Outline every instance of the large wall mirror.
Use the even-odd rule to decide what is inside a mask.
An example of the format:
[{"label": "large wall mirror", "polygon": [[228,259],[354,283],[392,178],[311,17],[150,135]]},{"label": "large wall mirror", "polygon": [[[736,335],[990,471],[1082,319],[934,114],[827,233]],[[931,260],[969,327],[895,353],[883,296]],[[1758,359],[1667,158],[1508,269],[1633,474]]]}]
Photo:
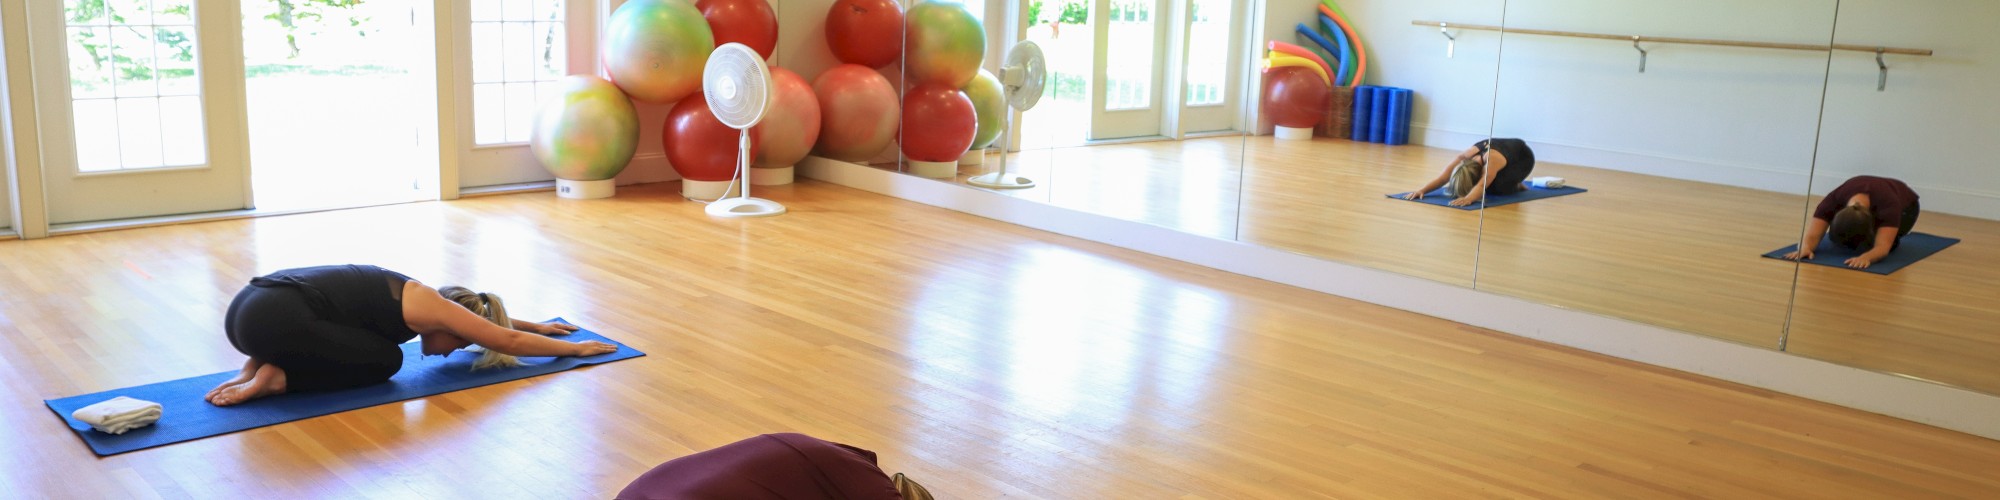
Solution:
[{"label": "large wall mirror", "polygon": [[[2000,6],[1972,0],[1585,1],[1581,0],[974,0],[956,4],[986,39],[979,68],[1001,84],[1000,104],[980,103],[982,134],[970,152],[939,168],[920,168],[895,144],[858,162],[1059,206],[1314,256],[1854,366],[2000,394],[2000,340],[1983,333],[2000,320],[2000,273],[1983,264],[2000,244],[2000,181],[1977,146],[2000,129],[2000,103],[1981,93],[2000,73],[2000,39],[1976,36],[1978,23],[2000,17]],[[1040,48],[1044,86],[1031,108],[1009,106],[1009,50],[1025,40]],[[827,49],[790,40],[785,65],[811,78],[836,64]],[[926,51],[909,48],[899,62],[876,69],[906,105],[919,77],[904,63]],[[830,1],[792,7],[824,20]],[[1784,258],[1806,239],[1813,255],[1807,262]],[[982,99],[976,82],[960,89],[971,101]],[[902,120],[897,138],[925,124]]]}]

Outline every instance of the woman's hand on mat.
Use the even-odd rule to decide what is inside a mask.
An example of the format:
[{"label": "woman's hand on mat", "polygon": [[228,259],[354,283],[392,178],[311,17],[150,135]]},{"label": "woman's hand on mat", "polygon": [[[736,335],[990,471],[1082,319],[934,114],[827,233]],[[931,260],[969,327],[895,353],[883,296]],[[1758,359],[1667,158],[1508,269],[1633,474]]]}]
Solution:
[{"label": "woman's hand on mat", "polygon": [[1865,255],[1849,258],[1844,262],[1848,267],[1856,269],[1866,269],[1873,263],[1873,259]]},{"label": "woman's hand on mat", "polygon": [[577,326],[561,323],[529,323],[527,332],[548,336],[557,335],[567,335],[579,329]]},{"label": "woman's hand on mat", "polygon": [[1408,200],[1417,200],[1421,199],[1426,195],[1421,191],[1413,191],[1403,195],[1402,198]]},{"label": "woman's hand on mat", "polygon": [[1469,196],[1456,199],[1448,203],[1452,206],[1466,206],[1478,201],[1476,198]]},{"label": "woman's hand on mat", "polygon": [[1807,260],[1813,258],[1814,255],[1812,249],[1806,249],[1804,250],[1798,250],[1785,254],[1784,258],[1788,260]]},{"label": "woman's hand on mat", "polygon": [[598,341],[584,341],[573,344],[577,347],[577,353],[572,356],[578,357],[585,357],[611,353],[618,350],[618,346],[607,343]]}]

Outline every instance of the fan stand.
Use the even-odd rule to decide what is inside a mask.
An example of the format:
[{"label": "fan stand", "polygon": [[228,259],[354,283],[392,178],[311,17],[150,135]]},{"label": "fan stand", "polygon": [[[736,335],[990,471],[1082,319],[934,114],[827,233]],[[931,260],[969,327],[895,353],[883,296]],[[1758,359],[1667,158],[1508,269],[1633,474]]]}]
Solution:
[{"label": "fan stand", "polygon": [[[1029,178],[1007,174],[1007,151],[1010,146],[1009,137],[1003,136],[999,142],[1001,146],[999,168],[993,172],[972,177],[967,179],[967,183],[975,186],[993,189],[1015,189],[1032,188],[1037,184]],[[1002,126],[1005,133],[1011,134],[1011,118],[1014,113],[1009,113],[1008,123]]]},{"label": "fan stand", "polygon": [[707,205],[704,210],[710,216],[730,218],[741,218],[775,216],[785,213],[787,209],[782,204],[769,200],[750,197],[750,188],[748,167],[751,145],[747,129],[742,131],[739,137],[739,153],[735,178],[743,180],[741,196],[721,199]]}]

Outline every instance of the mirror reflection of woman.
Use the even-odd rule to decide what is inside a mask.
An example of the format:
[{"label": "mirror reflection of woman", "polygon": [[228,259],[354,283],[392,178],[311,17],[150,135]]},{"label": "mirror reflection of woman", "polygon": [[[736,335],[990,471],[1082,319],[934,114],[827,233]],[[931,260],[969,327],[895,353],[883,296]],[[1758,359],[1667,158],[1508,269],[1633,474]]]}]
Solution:
[{"label": "mirror reflection of woman", "polygon": [[575,343],[544,337],[548,335],[565,335],[578,329],[572,325],[536,323],[509,318],[498,296],[458,287],[432,288],[399,273],[374,266],[346,265],[287,269],[254,279],[236,296],[225,316],[225,330],[231,345],[249,358],[238,375],[208,392],[206,401],[222,407],[286,392],[335,390],[382,383],[400,370],[404,356],[400,344],[419,337],[424,355],[443,355],[476,345],[485,351],[474,368],[518,365],[513,356],[590,356],[615,352],[617,346],[595,340]]},{"label": "mirror reflection of woman", "polygon": [[1452,206],[1466,206],[1482,200],[1487,194],[1504,195],[1517,193],[1527,189],[1525,182],[1532,173],[1535,162],[1533,150],[1521,139],[1496,138],[1477,142],[1456,156],[1439,175],[1421,188],[1404,195],[1405,199],[1414,200],[1423,198],[1427,193],[1443,188],[1455,199],[1448,203]]},{"label": "mirror reflection of woman", "polygon": [[1901,238],[1910,233],[1920,214],[1919,197],[1908,185],[1897,179],[1864,175],[1851,178],[1835,189],[1816,206],[1811,220],[1798,249],[1786,255],[1786,259],[1811,259],[1823,235],[1838,247],[1864,252],[1843,262],[1850,268],[1864,269],[1884,258],[1899,246]]}]

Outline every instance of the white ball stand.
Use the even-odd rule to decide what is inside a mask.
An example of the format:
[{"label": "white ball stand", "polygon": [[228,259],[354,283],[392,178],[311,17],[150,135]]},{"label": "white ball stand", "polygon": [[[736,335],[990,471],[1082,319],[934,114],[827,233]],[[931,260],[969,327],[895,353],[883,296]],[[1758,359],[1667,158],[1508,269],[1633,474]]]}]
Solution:
[{"label": "white ball stand", "polygon": [[750,184],[757,186],[766,186],[792,184],[795,180],[795,168],[791,166],[772,168],[760,168],[754,167],[750,169]]},{"label": "white ball stand", "polygon": [[615,180],[611,179],[587,181],[560,179],[556,180],[556,190],[559,198],[568,199],[599,199],[612,197],[615,192]]},{"label": "white ball stand", "polygon": [[1275,126],[1275,137],[1280,140],[1312,140],[1315,129],[1309,128],[1300,128],[1281,126]]},{"label": "white ball stand", "polygon": [[942,179],[947,179],[957,177],[957,161],[938,162],[909,160],[908,165],[909,173],[922,177]]},{"label": "white ball stand", "polygon": [[958,161],[958,165],[965,166],[978,166],[984,164],[985,150],[984,148],[967,151]]},{"label": "white ball stand", "polygon": [[682,179],[682,195],[688,199],[706,202],[712,202],[726,196],[740,196],[741,186],[737,185],[732,189],[732,181],[702,181]]}]

